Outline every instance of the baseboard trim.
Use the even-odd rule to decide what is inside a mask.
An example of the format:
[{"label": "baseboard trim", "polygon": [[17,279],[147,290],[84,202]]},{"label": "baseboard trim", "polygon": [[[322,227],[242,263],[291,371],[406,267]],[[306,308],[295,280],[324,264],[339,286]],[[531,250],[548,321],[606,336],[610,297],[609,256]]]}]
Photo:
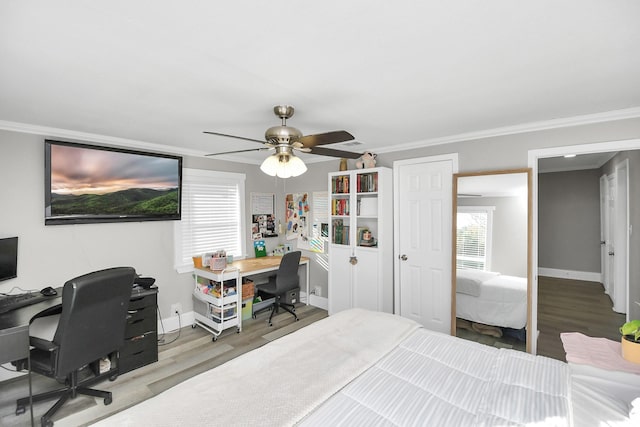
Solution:
[{"label": "baseboard trim", "polygon": [[557,278],[562,278],[575,280],[596,282],[601,283],[602,279],[601,277],[601,273],[597,272],[590,272],[567,270],[548,268],[538,267],[538,275],[543,276]]},{"label": "baseboard trim", "polygon": [[193,325],[195,321],[195,317],[193,311],[184,313],[179,316],[175,315],[167,318],[162,319],[158,319],[158,335],[162,335],[164,327],[164,333],[171,333],[169,332],[177,331],[180,327],[184,327],[188,325]]},{"label": "baseboard trim", "polygon": [[324,297],[320,297],[313,294],[311,294],[310,297],[309,304],[313,306],[324,310],[328,310],[328,298]]}]

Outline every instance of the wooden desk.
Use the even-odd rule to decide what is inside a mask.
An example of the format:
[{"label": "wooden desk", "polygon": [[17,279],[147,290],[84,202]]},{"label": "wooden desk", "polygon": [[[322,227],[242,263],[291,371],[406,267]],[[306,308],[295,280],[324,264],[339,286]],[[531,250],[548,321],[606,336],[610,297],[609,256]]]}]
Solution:
[{"label": "wooden desk", "polygon": [[[238,260],[234,260],[233,263],[227,265],[227,271],[233,269],[239,270],[240,280],[244,277],[263,273],[277,271],[281,262],[282,256],[265,256],[267,257],[253,258],[249,258]],[[309,305],[309,290],[310,286],[309,279],[309,264],[310,258],[303,256],[300,260],[300,265],[305,265],[306,293],[306,305]],[[205,268],[200,268],[204,270],[209,270]]]}]

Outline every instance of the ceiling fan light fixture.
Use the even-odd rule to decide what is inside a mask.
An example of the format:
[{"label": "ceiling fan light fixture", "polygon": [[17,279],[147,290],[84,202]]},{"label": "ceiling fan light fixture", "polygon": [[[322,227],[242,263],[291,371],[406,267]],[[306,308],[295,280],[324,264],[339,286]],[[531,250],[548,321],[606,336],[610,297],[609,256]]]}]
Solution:
[{"label": "ceiling fan light fixture", "polygon": [[278,170],[279,166],[279,161],[278,156],[275,154],[267,157],[261,164],[260,169],[266,174],[271,176],[275,176]]},{"label": "ceiling fan light fixture", "polygon": [[298,156],[292,155],[287,163],[288,167],[291,171],[291,176],[297,176],[301,175],[307,171],[307,168],[304,162]]},{"label": "ceiling fan light fixture", "polygon": [[306,172],[307,168],[302,159],[292,154],[285,152],[281,153],[276,153],[266,158],[261,165],[260,168],[265,174],[272,176],[277,176],[281,178],[286,178],[298,176]]}]

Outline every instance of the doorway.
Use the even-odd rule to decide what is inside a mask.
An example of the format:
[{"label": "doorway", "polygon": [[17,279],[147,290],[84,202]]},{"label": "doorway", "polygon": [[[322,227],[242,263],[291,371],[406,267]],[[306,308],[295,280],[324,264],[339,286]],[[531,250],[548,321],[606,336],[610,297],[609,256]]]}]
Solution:
[{"label": "doorway", "polygon": [[[640,149],[640,139],[635,140],[615,141],[605,143],[589,144],[534,150],[529,151],[529,166],[532,168],[534,176],[533,183],[533,207],[532,211],[533,217],[533,245],[532,252],[533,264],[537,270],[539,263],[539,211],[538,177],[539,171],[539,160],[571,154],[575,154],[579,155],[583,154],[626,151]],[[534,272],[532,287],[532,320],[531,325],[534,331],[538,331],[538,292],[539,288],[538,277],[538,271]],[[536,355],[538,351],[538,343],[534,339],[531,350]],[[625,273],[628,283],[628,267]],[[627,248],[625,257],[628,257],[629,252]],[[629,171],[627,166],[627,175]]]}]

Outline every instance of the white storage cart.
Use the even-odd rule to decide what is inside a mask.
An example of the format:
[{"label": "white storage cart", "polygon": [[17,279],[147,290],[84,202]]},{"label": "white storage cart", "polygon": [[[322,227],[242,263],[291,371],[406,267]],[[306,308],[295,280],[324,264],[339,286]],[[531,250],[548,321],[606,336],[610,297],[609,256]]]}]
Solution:
[{"label": "white storage cart", "polygon": [[193,292],[194,315],[195,321],[192,327],[200,326],[213,334],[212,341],[216,341],[222,331],[235,326],[238,333],[242,330],[241,301],[241,287],[239,269],[230,267],[219,271],[215,271],[204,268],[194,268],[194,275],[195,286]]}]

